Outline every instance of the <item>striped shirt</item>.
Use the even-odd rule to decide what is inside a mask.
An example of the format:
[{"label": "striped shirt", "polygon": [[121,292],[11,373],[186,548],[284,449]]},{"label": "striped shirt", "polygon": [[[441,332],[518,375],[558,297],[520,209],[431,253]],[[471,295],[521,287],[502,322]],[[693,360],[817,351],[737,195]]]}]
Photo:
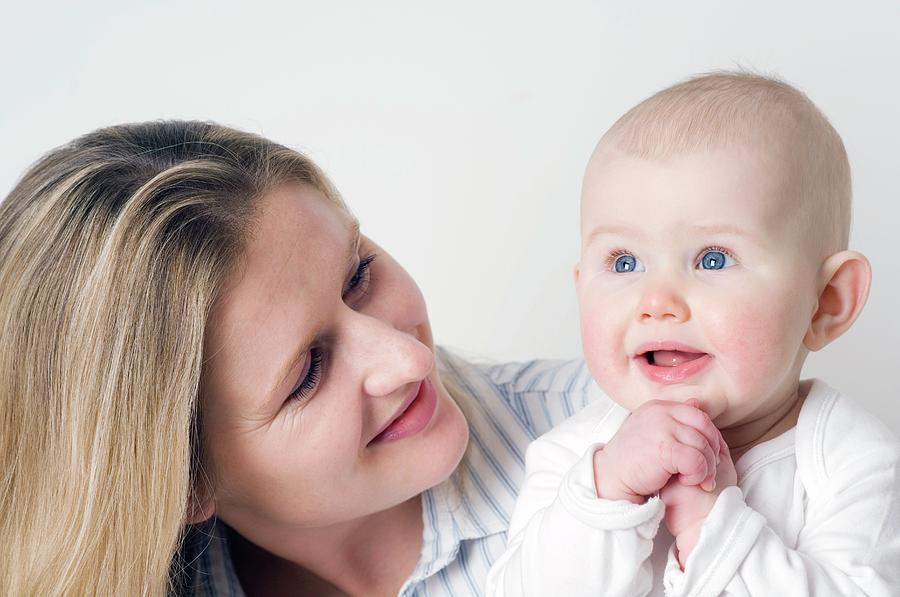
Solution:
[{"label": "striped shirt", "polygon": [[[508,527],[517,494],[525,474],[525,450],[531,441],[593,401],[605,399],[581,360],[565,361],[542,360],[494,365],[475,364],[438,347],[442,379],[473,398],[461,404],[470,427],[470,445],[454,477],[422,493],[424,532],[419,560],[412,574],[400,590],[398,597],[422,597],[483,595],[486,576],[491,565],[504,552]],[[189,530],[181,556],[186,568],[182,582],[186,585],[184,593],[196,597],[244,597],[229,554],[226,527],[221,521],[214,519]]]}]

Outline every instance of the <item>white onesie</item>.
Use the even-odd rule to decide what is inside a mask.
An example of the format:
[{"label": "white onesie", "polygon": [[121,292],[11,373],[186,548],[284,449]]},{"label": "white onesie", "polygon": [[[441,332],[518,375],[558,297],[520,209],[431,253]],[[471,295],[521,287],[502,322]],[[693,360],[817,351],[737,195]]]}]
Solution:
[{"label": "white onesie", "polygon": [[597,401],[532,443],[526,455],[526,478],[513,513],[506,550],[487,576],[488,596],[578,596],[605,597],[658,595],[699,597],[734,596],[771,597],[900,596],[900,442],[879,420],[819,380],[802,381],[800,394],[807,393],[795,428],[748,451],[735,463],[739,485],[723,490],[704,523],[698,542],[681,571],[676,558],[673,539],[661,523],[665,505],[656,497],[640,505],[596,497],[591,455],[617,432],[629,411],[608,401]]}]

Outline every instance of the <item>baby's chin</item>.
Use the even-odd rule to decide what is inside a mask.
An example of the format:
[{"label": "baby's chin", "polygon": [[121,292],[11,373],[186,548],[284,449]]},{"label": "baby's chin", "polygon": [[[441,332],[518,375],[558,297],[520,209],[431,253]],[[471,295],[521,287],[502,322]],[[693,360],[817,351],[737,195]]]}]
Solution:
[{"label": "baby's chin", "polygon": [[610,388],[606,393],[616,402],[627,409],[632,410],[651,400],[661,400],[684,403],[692,399],[699,401],[699,408],[708,414],[714,422],[725,414],[727,399],[722,392],[700,384],[672,384],[658,387],[644,388]]}]

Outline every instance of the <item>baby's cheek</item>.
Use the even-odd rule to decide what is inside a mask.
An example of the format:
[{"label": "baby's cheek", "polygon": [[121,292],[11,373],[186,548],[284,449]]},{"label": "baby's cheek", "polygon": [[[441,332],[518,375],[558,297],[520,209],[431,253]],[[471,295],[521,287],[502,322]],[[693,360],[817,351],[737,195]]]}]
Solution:
[{"label": "baby's cheek", "polygon": [[586,362],[593,378],[606,393],[620,403],[630,408],[634,406],[625,397],[629,395],[628,388],[629,371],[628,367],[630,359],[625,350],[626,317],[622,313],[616,312],[614,304],[606,308],[595,308],[588,311],[582,310],[581,323],[582,345]]},{"label": "baby's cheek", "polygon": [[586,310],[583,309],[581,313],[580,326],[582,344],[585,358],[592,371],[595,371],[595,365],[599,366],[606,357],[605,350],[608,346],[608,341],[606,340],[608,333],[604,325],[604,318],[596,313],[596,309]]},{"label": "baby's cheek", "polygon": [[773,304],[760,304],[757,300],[732,305],[732,309],[718,318],[712,326],[714,335],[711,340],[720,359],[720,365],[728,372],[737,390],[750,390],[761,384],[777,384],[793,365],[805,326],[801,326],[796,313],[789,301],[781,302],[789,306],[780,309]]}]

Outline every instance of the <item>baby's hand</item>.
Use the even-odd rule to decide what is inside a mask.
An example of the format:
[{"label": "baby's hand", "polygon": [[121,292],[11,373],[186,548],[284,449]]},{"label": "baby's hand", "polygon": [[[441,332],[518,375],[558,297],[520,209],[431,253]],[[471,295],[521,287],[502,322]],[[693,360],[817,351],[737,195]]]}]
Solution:
[{"label": "baby's hand", "polygon": [[635,409],[608,443],[594,454],[593,459],[596,491],[599,498],[618,500],[622,499],[641,504],[646,497],[657,492],[675,475],[685,485],[699,485],[706,489],[713,489],[718,455],[724,441],[706,413],[696,407],[696,401],[692,404],[663,401],[650,401]]},{"label": "baby's hand", "polygon": [[669,531],[675,538],[679,564],[683,570],[688,557],[698,541],[701,527],[721,491],[737,484],[737,474],[727,446],[722,440],[719,455],[719,464],[717,468],[714,488],[709,492],[697,486],[686,485],[673,477],[660,492],[660,497],[666,506],[664,522]]}]

